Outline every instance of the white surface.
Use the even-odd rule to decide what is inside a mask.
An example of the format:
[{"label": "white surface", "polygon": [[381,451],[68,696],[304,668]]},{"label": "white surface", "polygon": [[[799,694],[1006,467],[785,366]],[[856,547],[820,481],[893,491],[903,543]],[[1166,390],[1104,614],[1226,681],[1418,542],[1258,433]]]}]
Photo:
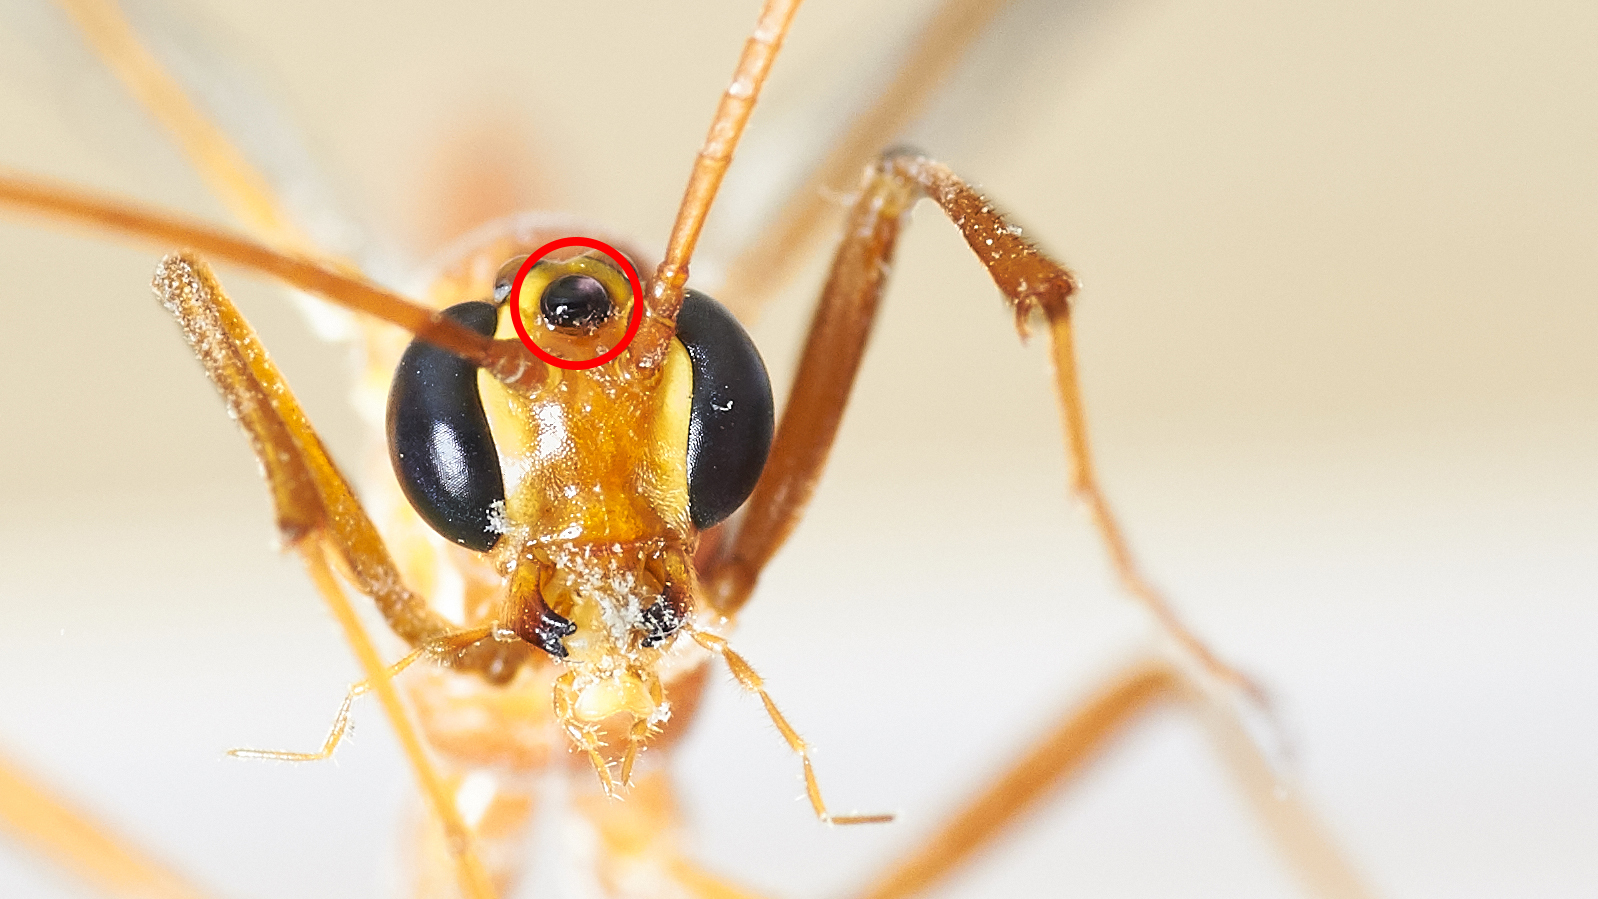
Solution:
[{"label": "white surface", "polygon": [[[1597,25],[1591,4],[1204,4],[1169,1],[1061,18],[1063,53],[1017,66],[1026,99],[957,164],[1082,274],[1081,351],[1093,432],[1107,489],[1147,567],[1201,633],[1274,690],[1295,730],[1303,786],[1381,896],[1591,896],[1598,887],[1598,663],[1598,312]],[[380,895],[394,884],[392,839],[408,783],[375,709],[362,709],[359,737],[332,766],[293,768],[226,761],[226,746],[314,743],[354,667],[294,563],[271,554],[266,501],[244,446],[144,287],[157,254],[0,222],[4,467],[0,469],[0,730],[6,749],[228,896]],[[807,819],[793,763],[755,705],[722,683],[679,761],[699,851],[710,866],[779,895],[829,895],[857,882],[1141,642],[1140,617],[1110,591],[1089,534],[1067,504],[1042,348],[1016,349],[1006,316],[947,225],[923,208],[818,505],[735,636],[798,726],[819,747],[822,782],[837,805],[902,810],[895,828],[828,831]],[[531,132],[570,209],[660,244],[693,152],[753,14],[753,3],[727,2],[676,23],[667,4],[361,11],[235,3],[209,12],[277,83],[352,197],[384,213],[407,208],[437,129],[491,103]],[[1139,728],[1104,766],[939,895],[1287,895],[1295,891],[1186,720],[1171,715]],[[5,53],[0,70],[0,162],[221,217],[180,163],[94,73]],[[313,344],[276,294],[224,273],[344,459],[362,444],[343,398],[340,352]],[[818,0],[803,12],[777,85],[800,96],[844,5]],[[80,895],[23,856],[0,865],[4,895]],[[758,335],[775,363],[790,357],[803,298],[771,310]]]}]

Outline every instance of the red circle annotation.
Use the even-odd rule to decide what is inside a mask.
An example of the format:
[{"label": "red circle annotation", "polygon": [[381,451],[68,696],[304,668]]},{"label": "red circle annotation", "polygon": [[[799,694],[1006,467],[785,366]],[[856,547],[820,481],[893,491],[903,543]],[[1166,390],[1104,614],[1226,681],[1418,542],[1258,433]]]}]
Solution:
[{"label": "red circle annotation", "polygon": [[[520,339],[535,356],[550,364],[566,370],[584,370],[596,367],[617,358],[630,344],[640,329],[643,313],[644,299],[641,281],[636,269],[626,256],[607,243],[588,237],[574,236],[559,239],[545,244],[529,255],[519,268],[513,281],[510,297],[512,323]],[[604,353],[591,359],[574,361],[562,359],[543,349],[531,337],[521,316],[520,298],[523,282],[533,266],[554,251],[569,247],[581,247],[598,250],[620,266],[627,278],[633,294],[633,306],[625,333],[617,345]]]}]

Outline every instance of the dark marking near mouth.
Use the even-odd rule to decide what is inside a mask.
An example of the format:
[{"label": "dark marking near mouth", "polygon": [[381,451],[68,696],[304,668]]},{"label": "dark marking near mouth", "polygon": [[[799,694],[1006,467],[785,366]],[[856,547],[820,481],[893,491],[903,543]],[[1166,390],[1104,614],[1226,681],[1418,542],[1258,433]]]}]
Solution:
[{"label": "dark marking near mouth", "polygon": [[516,633],[527,642],[542,649],[554,658],[561,659],[567,658],[568,652],[563,643],[563,638],[576,632],[577,628],[570,620],[550,610],[540,602],[535,609],[528,609],[520,626],[516,628]]},{"label": "dark marking near mouth", "polygon": [[676,633],[685,621],[686,617],[672,597],[663,597],[642,613],[642,618],[647,632],[642,642],[643,647],[652,647],[663,642]]}]

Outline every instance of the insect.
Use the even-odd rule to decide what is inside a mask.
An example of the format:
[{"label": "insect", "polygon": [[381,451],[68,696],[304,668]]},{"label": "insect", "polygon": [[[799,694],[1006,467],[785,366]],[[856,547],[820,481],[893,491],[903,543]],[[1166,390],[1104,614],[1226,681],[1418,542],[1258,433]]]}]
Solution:
[{"label": "insect", "polygon": [[[830,791],[834,794],[845,793],[854,801],[870,803],[878,794],[876,790],[881,789],[893,792],[896,798],[918,786],[925,786],[925,781],[915,784],[896,782],[881,773],[883,764],[869,765],[864,762],[854,762],[848,753],[855,739],[874,715],[893,714],[881,708],[894,702],[887,697],[900,695],[885,688],[875,706],[867,703],[867,712],[840,711],[825,699],[827,692],[824,687],[819,690],[820,697],[808,706],[805,700],[794,695],[806,689],[801,682],[812,677],[826,676],[815,673],[817,669],[847,672],[849,676],[833,683],[854,684],[871,682],[873,678],[895,678],[893,672],[883,672],[883,663],[870,661],[874,652],[883,652],[880,642],[891,638],[880,635],[892,632],[896,623],[903,623],[903,615],[892,615],[887,611],[880,613],[884,618],[874,620],[868,604],[880,595],[891,595],[895,590],[903,589],[907,575],[903,570],[894,570],[892,575],[880,574],[874,576],[869,572],[845,569],[847,573],[866,580],[860,583],[861,593],[859,602],[842,602],[837,606],[830,607],[835,614],[845,616],[856,615],[861,617],[850,620],[844,632],[871,635],[870,641],[845,642],[842,649],[805,647],[803,652],[793,650],[795,659],[785,671],[783,636],[791,634],[794,628],[806,626],[811,615],[806,613],[815,606],[804,604],[820,602],[814,595],[814,587],[806,588],[806,581],[795,576],[791,593],[784,593],[779,585],[767,585],[778,592],[762,598],[762,603],[769,599],[775,604],[783,601],[781,597],[793,597],[785,602],[790,607],[800,607],[791,612],[792,618],[784,619],[778,616],[773,623],[763,624],[758,617],[745,622],[739,633],[740,646],[744,646],[749,655],[758,661],[764,673],[779,686],[791,685],[792,691],[778,690],[791,716],[801,721],[808,737],[829,751],[822,755],[821,760]],[[279,743],[278,734],[301,732],[294,728],[303,728],[305,733],[313,733],[320,724],[320,711],[328,702],[329,685],[340,683],[349,678],[351,673],[347,670],[318,675],[303,666],[298,649],[286,649],[284,639],[272,641],[279,653],[279,664],[273,664],[271,655],[263,656],[262,665],[269,668],[268,685],[249,697],[240,698],[236,689],[220,690],[210,694],[202,693],[198,699],[178,704],[179,709],[191,713],[196,709],[214,709],[238,705],[240,717],[245,717],[270,704],[279,703],[290,707],[287,713],[288,724],[279,729],[262,731],[259,737],[252,732],[248,737],[240,738],[237,724],[218,722],[215,737],[188,737],[175,741],[175,745],[186,746],[194,750],[188,765],[178,767],[194,767],[193,758],[214,759],[216,747],[237,744],[242,738],[266,744]],[[1050,246],[1064,249],[1070,258],[1089,273],[1089,309],[1111,308],[1116,302],[1109,297],[1095,298],[1098,292],[1105,289],[1093,269],[1083,264],[1075,234],[1068,239],[1050,236],[1047,241]],[[1035,212],[1010,195],[1022,192],[1020,183],[1007,193],[1003,186],[1005,181],[1001,178],[986,178],[987,185],[995,195],[1022,214],[1022,219],[1031,228],[1049,229],[1048,221],[1039,222],[1035,220],[1049,218],[1050,213],[1046,210]],[[844,837],[831,835],[815,836],[802,829],[812,827],[799,810],[793,809],[798,835],[794,840],[822,842],[828,852],[855,851],[865,855],[866,850],[858,848],[841,849],[837,848],[843,839],[868,841],[885,841],[891,838],[875,836],[859,837],[852,833]],[[976,779],[977,773],[969,771],[970,767],[983,765],[990,756],[985,752],[979,753],[973,750],[952,764],[947,763],[929,780],[946,785],[951,778]],[[770,747],[771,766],[762,772],[766,780],[775,784],[774,792],[781,794],[780,798],[785,799],[793,793],[792,771],[785,766],[789,761],[782,756],[780,747]],[[741,705],[729,695],[726,700],[730,710],[737,709],[729,718],[742,721],[751,729],[753,739],[741,744],[751,747],[750,752],[764,752],[752,747],[763,746],[772,739],[769,733],[763,733],[758,723],[758,711],[746,705]],[[981,328],[977,318],[982,316],[980,300],[974,301],[966,297],[960,297],[946,307],[944,318],[956,321],[963,330]],[[828,559],[834,559],[841,555],[848,559],[847,554],[840,554],[838,550],[858,545],[860,538],[857,531],[853,538],[837,537],[824,537],[816,555],[811,557],[808,566],[801,561],[792,563],[797,567],[813,567]],[[131,772],[149,771],[148,767],[134,764],[133,757],[114,752],[98,756],[100,763],[92,767],[111,770],[121,776],[115,780],[126,781],[138,777]],[[375,843],[383,843],[392,827],[390,821],[392,814],[378,802],[369,802],[368,806],[377,806],[372,815],[359,829]],[[1062,679],[1062,684],[1050,684],[1040,688],[1025,701],[1014,700],[1027,707],[1020,709],[1022,720],[1035,721],[1037,717],[1033,706],[1053,701],[1057,695],[1056,686],[1069,687],[1070,683]],[[1046,497],[1038,501],[1040,505],[1056,505],[1057,491],[1039,490],[1035,482],[1029,482],[1024,486],[1011,486],[1012,493],[999,495],[1012,497],[1010,505],[1024,505],[1023,499],[1039,495]],[[266,603],[277,603],[285,594],[304,595],[303,587],[296,587],[297,576],[290,565],[282,565],[285,574],[277,591],[263,591],[259,601]],[[139,258],[130,261],[132,272],[130,277],[122,279],[118,285],[105,288],[106,294],[123,295],[127,284],[140,284],[146,276],[150,258],[144,254],[127,254]],[[197,419],[214,418],[214,403],[205,391],[204,384],[194,386],[194,400],[193,417]],[[983,733],[974,734],[963,737],[958,733],[929,737],[926,741],[959,747],[962,738],[980,746],[987,746],[990,735]],[[836,475],[828,483],[839,483],[857,487],[872,480],[869,475],[860,474],[861,469],[874,473],[891,466],[880,464],[869,466],[861,462],[853,481],[836,479],[847,477],[848,467],[839,470],[845,473]],[[736,816],[717,817],[713,811],[709,815],[712,819],[705,841],[708,846],[714,846],[718,824],[722,832],[738,827],[741,818]],[[330,880],[358,867],[350,863],[348,849],[336,852],[326,864]],[[232,652],[219,652],[209,660],[207,675],[214,680],[224,676],[218,669],[244,667],[233,664]],[[104,751],[103,739],[94,739],[95,730],[86,727],[64,742],[78,745],[80,749],[91,747],[97,751]],[[1028,407],[1042,421],[1033,426],[1045,431],[1053,425],[1045,413],[1048,408],[1047,394],[1041,391],[1033,395],[1034,402]],[[952,340],[941,353],[928,353],[922,345],[918,350],[904,353],[907,358],[928,357],[935,361],[946,358],[949,354],[967,349],[966,344]],[[919,242],[936,239],[921,235],[924,230],[934,232],[938,225],[931,222],[931,216],[922,216],[912,237],[907,240],[906,253],[916,252],[912,247]],[[121,250],[108,250],[97,244],[76,244],[77,250],[67,258],[74,262],[83,254],[91,254],[97,259],[102,256],[122,254]],[[310,789],[323,792],[324,797],[329,795],[327,791],[335,789],[330,780],[323,780],[320,774],[302,774],[296,770],[291,779],[303,783],[311,780],[314,784]],[[890,299],[888,306],[891,315],[896,308],[900,317],[897,323],[901,326],[912,325],[921,314],[919,309],[912,311],[906,308],[909,304],[903,302],[897,303]],[[862,503],[869,510],[873,503],[879,506],[887,506],[905,502],[878,485],[879,492],[867,496],[871,498]],[[935,637],[923,636],[919,639],[907,639],[902,647],[905,656],[929,652],[926,648],[928,642],[938,646]],[[285,812],[278,827],[263,826],[263,832],[280,832],[303,826],[303,816]],[[195,382],[192,364],[186,359],[179,357],[173,367],[177,378],[185,383]],[[731,840],[728,844],[739,848],[725,850],[730,854],[746,858],[759,857],[761,851],[748,843]],[[180,665],[173,664],[177,670],[170,675],[170,681],[187,681],[192,677],[193,669],[200,666],[191,659]],[[683,139],[689,148],[697,138],[703,124],[690,111],[683,116],[694,121],[684,127],[687,136]],[[216,453],[236,452],[236,436],[223,430],[216,443]],[[1099,424],[1099,432],[1111,431],[1111,449],[1105,451],[1105,464],[1109,467],[1112,478],[1115,461],[1114,425]],[[265,789],[271,791],[285,791],[284,778],[280,773],[270,771],[260,777],[268,785]],[[996,327],[990,346],[996,350],[983,356],[999,356],[997,349],[1002,346],[1005,352],[1012,352],[1007,342],[1010,338]],[[917,263],[906,259],[901,263],[897,277],[901,279],[916,278]],[[340,778],[346,780],[359,775],[355,770],[364,765],[364,761],[359,763],[347,762],[337,772]],[[94,796],[103,793],[111,794],[126,783],[101,783],[106,789],[83,789],[81,795]],[[222,641],[203,632],[175,642],[205,645],[213,640]],[[212,584],[230,582],[229,577],[212,575],[207,579],[202,569],[192,575],[197,582],[203,580]],[[241,802],[239,807],[252,809],[251,814],[265,818],[270,812],[255,810],[267,809],[266,803]],[[173,566],[194,564],[193,556],[200,554],[190,548],[174,559]],[[192,547],[196,536],[188,531],[176,535],[171,542],[186,547]],[[283,682],[292,677],[297,685],[302,679],[308,682],[303,693],[286,694],[288,689]],[[1062,615],[1058,620],[1058,629],[1065,630],[1078,627],[1081,619]],[[1039,651],[1062,655],[1070,654],[1058,649],[1060,637],[1043,644]],[[151,808],[160,806],[159,797],[146,795],[134,806]],[[960,251],[956,243],[935,251],[923,251],[929,256],[945,253],[955,257]],[[1006,525],[993,523],[1003,520],[1003,515],[994,514],[983,520],[988,522],[986,530],[1003,529]],[[1146,512],[1139,516],[1135,508],[1126,513],[1128,518],[1136,522],[1146,518],[1159,519],[1159,515]],[[259,490],[250,478],[247,464],[242,464],[244,490]],[[821,518],[822,523],[831,522],[834,526],[845,523],[850,513],[834,512],[835,519]],[[725,79],[725,64],[718,61],[711,80],[716,83]],[[999,419],[1003,424],[1014,427],[1028,427],[1025,416],[1019,419]],[[662,189],[665,194],[675,191],[680,175],[662,177],[672,185]],[[926,555],[919,558],[923,567],[937,561],[937,555],[924,548]],[[1086,683],[1091,677],[1091,665],[1081,662],[1083,673],[1079,673],[1080,683]],[[358,751],[366,751],[379,741],[363,740],[351,745]],[[277,891],[262,890],[262,892],[303,894],[303,884]],[[1014,380],[1020,381],[1030,377],[1037,381],[1037,371],[1018,371]],[[724,730],[737,730],[737,725],[717,724],[714,736],[719,740]],[[132,656],[132,661],[149,664],[150,649]],[[882,331],[884,342],[890,341],[894,323],[891,318]],[[985,548],[978,551],[978,555],[998,553],[1003,548],[984,543]],[[260,521],[260,507],[257,499],[257,506],[245,516],[252,521]],[[748,814],[747,807],[759,803],[752,800],[747,803],[737,803],[738,815]],[[329,654],[341,659],[335,640],[328,638]],[[103,639],[102,650],[110,650],[118,641],[109,636]],[[152,328],[151,333],[169,341],[171,337],[163,328]],[[80,699],[75,695],[69,698],[62,697],[57,700],[63,708]],[[259,628],[270,632],[273,627],[279,627],[286,631],[291,630],[287,626],[271,624],[270,620]],[[760,648],[761,630],[764,626],[769,637],[764,650]],[[1048,591],[1039,591],[1057,599],[1059,584],[1053,584]],[[693,751],[709,752],[713,750],[688,747],[688,762],[693,764]],[[974,278],[972,292],[980,296],[977,291],[984,289],[979,277]],[[1057,485],[1060,480],[1057,473],[1051,481],[1046,473],[1038,480]],[[1081,554],[1085,565],[1091,565],[1091,552],[1084,548]],[[1002,592],[1017,593],[1023,590],[1012,585],[998,588]],[[230,772],[228,776],[255,780],[256,774],[238,774]],[[192,614],[221,616],[221,610],[213,609]],[[882,407],[894,405],[883,401],[874,411],[880,413],[894,411]],[[985,583],[979,582],[967,585],[969,589],[977,589],[992,584],[991,580]],[[140,346],[141,353],[137,358],[143,359],[147,355],[160,355]],[[102,712],[95,720],[103,722],[117,719]],[[596,215],[595,217],[625,223],[625,214],[617,218]],[[251,315],[255,315],[255,308],[270,306],[268,301],[252,304]],[[1041,542],[1031,545],[1035,553],[1050,545]],[[899,522],[906,516],[895,510],[890,520]],[[890,681],[893,690],[903,690],[903,681]],[[337,807],[343,804],[356,804],[335,799],[329,801],[329,805]],[[778,886],[795,882],[796,878],[784,877],[778,882]],[[907,726],[916,722],[915,717],[897,719]],[[1031,359],[1034,367],[1038,361],[1036,356],[1017,355],[1022,360]],[[857,560],[852,564],[856,569],[873,567]],[[951,785],[944,791],[945,798],[952,798],[955,792]],[[316,615],[313,611],[308,617],[312,618],[311,629],[320,626],[326,632],[325,625],[315,625],[314,620]],[[27,268],[8,262],[7,271]],[[935,372],[935,366],[932,371],[921,369],[922,377],[931,377]],[[73,308],[88,307],[89,300],[73,304]],[[1170,581],[1179,587],[1183,586],[1181,578],[1173,577]],[[183,840],[184,845],[201,846],[202,842]],[[992,444],[978,444],[990,453],[994,451]],[[91,788],[96,785],[91,776],[83,782]],[[960,259],[963,268],[970,269],[969,259]],[[1113,621],[1105,624],[1105,630],[1113,630],[1116,626]],[[259,533],[258,529],[253,532],[246,530],[244,535],[247,543],[251,533]],[[336,419],[337,414],[330,416],[319,416],[319,420]],[[947,389],[951,393],[960,389],[959,385],[952,385]],[[328,893],[341,892],[337,887],[328,886]],[[1138,322],[1145,328],[1158,326],[1147,322]],[[1138,487],[1122,487],[1127,491],[1137,493]],[[247,826],[253,826],[267,823],[258,819]],[[230,616],[238,614],[238,610],[228,609],[226,613]],[[300,387],[304,379],[295,377],[296,387]],[[869,868],[862,860],[857,867],[862,870]],[[1026,182],[1026,193],[1031,191],[1033,182]],[[714,82],[709,89],[712,93],[720,87]],[[978,693],[978,697],[991,698],[991,693]],[[901,756],[896,753],[889,756],[892,760],[898,761]],[[716,768],[715,762],[704,763],[706,768]],[[861,413],[850,420],[865,419],[866,415]],[[1179,598],[1188,599],[1183,590],[1178,590]],[[117,614],[140,617],[125,610]],[[156,602],[160,597],[152,595],[147,602]],[[931,712],[923,712],[922,721],[931,716]],[[210,864],[220,864],[215,862],[199,862],[200,867]],[[759,781],[762,775],[753,775],[751,781]],[[106,675],[101,681],[110,682],[113,678]],[[145,600],[139,600],[141,609],[146,608]],[[194,814],[195,819],[205,820],[198,812]],[[1105,617],[1113,617],[1114,612],[1105,611]],[[747,26],[738,23],[734,32]],[[95,297],[95,303],[103,302],[103,297]],[[215,766],[235,770],[237,766]],[[375,718],[374,712],[368,710],[365,714]],[[60,570],[62,566],[52,566],[51,571]],[[713,742],[710,737],[704,737],[704,743]],[[738,16],[729,14],[727,18],[736,20]],[[889,606],[891,611],[897,612],[899,607]],[[869,410],[871,406],[857,407],[857,413],[861,408]],[[1244,650],[1241,657],[1248,658],[1248,653]],[[792,857],[798,857],[803,854],[796,851]],[[780,612],[774,611],[769,613],[776,617]],[[842,882],[844,878],[838,874],[837,881]],[[795,862],[791,866],[796,867],[803,863]],[[973,304],[979,311],[971,312]],[[169,581],[164,579],[159,582],[166,585]],[[171,719],[182,717],[173,713]],[[881,847],[874,845],[866,848],[876,849]],[[712,756],[724,760],[727,756]],[[902,665],[910,665],[914,662],[903,662]],[[1103,420],[1096,415],[1096,423]],[[648,229],[634,228],[635,232]],[[1003,365],[1002,361],[989,364]],[[756,641],[752,646],[746,640]],[[755,877],[768,876],[756,873]],[[602,189],[612,189],[609,184]],[[197,514],[191,509],[187,514]],[[228,641],[231,646],[238,641]],[[215,829],[214,822],[208,829]],[[913,292],[914,287],[904,289]],[[1142,525],[1153,528],[1158,525]],[[1026,555],[1017,551],[1014,555]],[[158,576],[165,572],[153,572]],[[21,674],[29,674],[25,668]],[[890,577],[901,579],[894,582]],[[240,626],[241,631],[250,629]],[[1051,445],[1049,453],[1055,452]],[[348,888],[342,892],[355,891]],[[988,467],[1003,467],[997,464]],[[986,476],[995,472],[984,472]],[[712,783],[716,779],[707,777]],[[184,782],[175,778],[173,782]],[[1129,779],[1118,783],[1129,783]],[[797,872],[785,871],[790,875]],[[824,508],[820,514],[827,514]],[[214,544],[200,544],[209,547]],[[229,279],[230,287],[234,279]],[[1313,752],[1313,740],[1310,745]],[[889,555],[885,550],[882,555]],[[840,688],[835,686],[833,692]]]}]

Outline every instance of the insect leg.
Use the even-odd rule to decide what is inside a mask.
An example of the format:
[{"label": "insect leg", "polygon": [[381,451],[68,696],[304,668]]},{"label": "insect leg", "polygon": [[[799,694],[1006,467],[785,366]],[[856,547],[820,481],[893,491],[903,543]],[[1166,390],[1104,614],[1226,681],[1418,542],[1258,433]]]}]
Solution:
[{"label": "insect leg", "polygon": [[893,820],[893,815],[881,814],[840,816],[831,814],[826,807],[813,766],[810,747],[782,714],[765,688],[763,680],[742,656],[731,649],[723,637],[690,628],[689,635],[703,648],[721,657],[741,687],[761,700],[770,719],[789,746],[801,758],[807,796],[818,819],[829,824],[887,823]]},{"label": "insect leg", "polygon": [[1066,435],[1071,490],[1088,512],[1123,589],[1144,606],[1174,643],[1210,678],[1246,692],[1263,705],[1263,694],[1248,678],[1214,655],[1212,651],[1178,619],[1165,597],[1142,575],[1097,480],[1088,439],[1075,355],[1071,300],[1078,286],[1073,275],[1021,236],[1021,229],[1008,221],[988,200],[941,164],[908,150],[886,153],[871,178],[893,180],[936,202],[957,227],[1011,305],[1019,331],[1026,337],[1031,319],[1040,312],[1048,324],[1054,357],[1057,395]]},{"label": "insect leg", "polygon": [[1208,676],[1261,698],[1251,681],[1218,658],[1177,618],[1165,599],[1140,573],[1094,475],[1077,378],[1068,300],[1076,290],[1074,275],[1044,255],[982,197],[942,165],[908,151],[892,151],[869,168],[863,191],[853,208],[811,329],[765,472],[751,499],[743,522],[728,551],[714,559],[706,576],[716,607],[729,615],[745,602],[761,569],[785,540],[803,513],[837,431],[886,282],[903,215],[924,195],[939,203],[959,228],[1011,304],[1022,332],[1035,311],[1046,315],[1053,340],[1059,403],[1066,427],[1072,490],[1088,510],[1123,588],[1145,606],[1164,631]]},{"label": "insect leg", "polygon": [[204,899],[206,894],[81,812],[27,776],[8,760],[0,757],[0,826],[29,848],[54,862],[58,870],[71,873],[106,895],[128,899]]},{"label": "insect leg", "polygon": [[859,171],[917,121],[975,41],[981,37],[996,16],[1014,0],[945,0],[920,30],[891,81],[819,161],[801,186],[791,192],[768,225],[754,230],[760,236],[732,261],[722,293],[742,319],[761,307],[765,298],[781,290],[796,267],[836,225],[837,209],[831,197],[850,188]]},{"label": "insect leg", "polygon": [[730,538],[723,536],[710,559],[701,565],[701,582],[712,605],[724,615],[733,616],[747,601],[762,570],[787,539],[805,511],[837,433],[877,310],[902,216],[917,198],[913,188],[895,180],[873,176],[854,208],[812,322],[762,476],[746,504]]},{"label": "insect leg", "polygon": [[923,893],[966,864],[1109,749],[1113,740],[1147,713],[1165,704],[1176,704],[1192,712],[1210,730],[1223,762],[1269,824],[1268,833],[1295,866],[1312,895],[1358,899],[1370,896],[1300,799],[1278,789],[1275,777],[1228,716],[1219,715],[1167,662],[1152,660],[1132,664],[1065,715],[994,780],[969,799],[920,844],[877,876],[855,899],[901,899]]},{"label": "insect leg", "polygon": [[[1314,848],[1288,853],[1312,883],[1321,883],[1320,869],[1348,870],[1334,847],[1242,731],[1237,707],[1211,685],[1230,684],[1257,698],[1257,688],[1219,660],[1175,618],[1164,599],[1139,573],[1093,474],[1076,374],[1069,300],[1077,288],[1073,275],[1039,251],[987,201],[945,167],[912,151],[889,151],[867,171],[864,185],[851,213],[811,328],[763,477],[753,493],[737,531],[724,540],[702,567],[707,597],[722,614],[733,615],[746,602],[761,571],[792,532],[808,502],[835,437],[886,280],[904,214],[923,196],[933,199],[955,223],[1011,305],[1022,333],[1034,313],[1043,313],[1053,344],[1059,402],[1067,432],[1072,491],[1088,510],[1123,587],[1145,605],[1183,653],[1181,674],[1231,736],[1222,745],[1234,759],[1247,758],[1246,790],[1285,846]],[[1299,813],[1277,814],[1280,805],[1293,805]],[[1262,778],[1272,789],[1254,789],[1253,782]]]},{"label": "insect leg", "polygon": [[[228,750],[227,755],[237,758],[299,762],[325,760],[332,757],[337,748],[349,731],[350,716],[354,701],[371,690],[372,680],[363,680],[351,685],[342,701],[321,747],[317,750],[309,752],[236,748]],[[413,651],[386,669],[385,677],[391,680],[426,652],[425,648]]]},{"label": "insect leg", "polygon": [[[405,587],[383,541],[244,318],[223,294],[204,263],[191,256],[176,255],[165,258],[155,276],[155,290],[183,327],[185,336],[249,437],[273,494],[279,530],[287,544],[295,547],[311,537],[359,590],[372,598],[397,635],[418,648],[451,638],[458,629]],[[515,644],[478,643],[479,651],[443,656],[451,665],[507,677],[527,654]]]},{"label": "insect leg", "polygon": [[[341,703],[327,736],[319,749],[312,752],[242,749],[232,749],[227,752],[232,757],[282,761],[316,761],[331,758],[340,743],[349,732],[351,710],[356,699],[372,691],[374,687],[373,680],[363,680],[351,685]],[[383,677],[391,681],[421,658],[461,651],[488,636],[491,632],[486,627],[461,632],[448,638],[418,647],[385,669]]]},{"label": "insect leg", "polygon": [[[333,572],[335,564],[352,584],[374,600],[396,632],[417,647],[449,636],[452,626],[403,585],[383,542],[247,323],[225,295],[205,264],[192,256],[172,255],[163,260],[153,280],[157,295],[180,322],[187,340],[249,438],[272,492],[280,531],[286,544],[301,554],[314,583],[328,603],[388,715],[427,800],[445,830],[463,892],[474,899],[495,895],[449,788],[432,761],[382,661]],[[507,645],[484,640],[484,671],[493,671],[496,659],[513,670],[516,663]]]},{"label": "insect leg", "polygon": [[996,779],[970,799],[921,844],[874,879],[859,895],[859,899],[899,899],[924,892],[980,853],[1004,831],[1109,748],[1112,739],[1148,711],[1179,696],[1180,681],[1164,663],[1136,663],[1067,714]]}]

